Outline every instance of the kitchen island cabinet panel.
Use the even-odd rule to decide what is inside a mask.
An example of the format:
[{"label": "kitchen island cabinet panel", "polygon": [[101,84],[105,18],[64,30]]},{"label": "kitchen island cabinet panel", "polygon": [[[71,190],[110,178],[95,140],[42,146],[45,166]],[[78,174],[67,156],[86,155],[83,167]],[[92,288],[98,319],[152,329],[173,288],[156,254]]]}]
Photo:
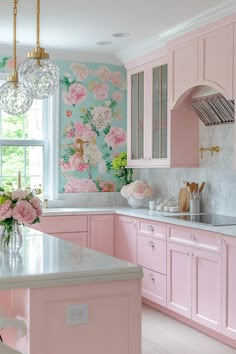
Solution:
[{"label": "kitchen island cabinet panel", "polygon": [[235,340],[236,340],[236,278],[235,274],[236,270],[236,239],[232,237],[223,236],[223,242],[224,246],[223,247],[223,295],[222,328],[223,334]]},{"label": "kitchen island cabinet panel", "polygon": [[101,252],[111,256],[114,256],[114,216],[112,215],[92,215],[90,221],[90,228],[91,226],[90,235],[90,248],[91,248],[99,252]]}]

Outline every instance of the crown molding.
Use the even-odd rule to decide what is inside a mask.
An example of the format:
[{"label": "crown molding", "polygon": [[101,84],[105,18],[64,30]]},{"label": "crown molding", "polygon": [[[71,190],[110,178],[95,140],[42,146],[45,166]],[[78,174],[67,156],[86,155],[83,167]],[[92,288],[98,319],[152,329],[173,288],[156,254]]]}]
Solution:
[{"label": "crown molding", "polygon": [[119,57],[122,61],[122,62],[126,63],[134,59],[138,56],[141,56],[162,47],[166,45],[169,40],[173,39],[200,27],[207,25],[224,17],[231,14],[236,12],[236,0],[231,0],[220,4],[209,10],[197,16],[195,16],[188,20],[180,23],[176,26],[172,27],[167,30],[160,33],[156,36],[150,39],[145,41],[145,44],[135,48],[136,49],[131,48],[128,50],[123,51],[119,53]]},{"label": "crown molding", "polygon": [[160,39],[164,39],[167,41],[176,37],[184,33],[189,32],[195,29],[203,26],[220,19],[225,16],[229,15],[235,12],[236,12],[236,4],[235,0],[230,0],[218,5],[211,9],[197,16],[192,17],[192,18],[177,25],[159,34]]}]

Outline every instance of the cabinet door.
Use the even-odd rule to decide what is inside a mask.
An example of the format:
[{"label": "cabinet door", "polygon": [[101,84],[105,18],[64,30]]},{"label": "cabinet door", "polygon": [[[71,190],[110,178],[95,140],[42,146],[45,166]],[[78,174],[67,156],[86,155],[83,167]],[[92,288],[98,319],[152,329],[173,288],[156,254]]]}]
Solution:
[{"label": "cabinet door", "polygon": [[219,331],[221,330],[221,271],[221,255],[205,251],[192,248],[192,320],[193,320],[214,330]]},{"label": "cabinet door", "polygon": [[127,126],[128,134],[128,139],[127,143],[128,151],[128,165],[132,167],[133,166],[144,166],[146,162],[145,159],[145,150],[144,143],[145,127],[144,123],[146,111],[147,102],[145,97],[147,80],[146,73],[146,69],[145,65],[135,69],[128,72],[128,128]]},{"label": "cabinet door", "polygon": [[236,282],[235,278],[236,262],[236,239],[229,237],[225,236],[223,239],[224,248],[223,249],[223,301],[222,324],[222,330],[224,334],[233,339],[236,340]]},{"label": "cabinet door", "polygon": [[167,248],[167,308],[191,319],[191,266],[192,262],[191,255],[191,248],[169,242]]},{"label": "cabinet door", "polygon": [[91,224],[90,243],[90,247],[95,250],[106,254],[112,256],[114,255],[114,215],[92,215],[91,218]]},{"label": "cabinet door", "polygon": [[170,66],[169,75],[171,82],[172,80],[169,92],[170,92],[170,108],[174,108],[173,107],[176,101],[186,90],[196,83],[198,76],[198,63],[197,61],[198,57],[197,53],[198,53],[197,39],[193,39],[170,49],[169,56]]},{"label": "cabinet door", "polygon": [[137,232],[137,222],[135,218],[129,217],[117,216],[116,223],[116,257],[120,258],[126,261],[137,264],[136,256]]},{"label": "cabinet door", "polygon": [[199,79],[202,80],[211,81],[221,86],[226,92],[229,97],[233,98],[233,68],[234,48],[233,25],[226,26],[201,36],[199,39]]},{"label": "cabinet door", "polygon": [[152,112],[150,115],[152,119],[148,121],[152,124],[150,125],[147,124],[147,140],[146,140],[149,145],[149,149],[148,156],[150,161],[151,159],[151,164],[154,164],[158,162],[158,159],[163,159],[167,158],[167,64],[163,65],[155,66],[150,67],[151,72],[152,98],[151,106]]},{"label": "cabinet door", "polygon": [[88,247],[88,236],[87,232],[83,232],[79,233],[74,232],[72,233],[50,233],[51,235],[62,239],[66,241],[74,243],[84,247]]}]

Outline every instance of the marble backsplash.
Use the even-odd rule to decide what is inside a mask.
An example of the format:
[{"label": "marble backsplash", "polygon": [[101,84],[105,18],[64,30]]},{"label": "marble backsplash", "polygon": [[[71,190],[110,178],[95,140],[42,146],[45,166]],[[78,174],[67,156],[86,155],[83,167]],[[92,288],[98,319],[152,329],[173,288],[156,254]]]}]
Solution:
[{"label": "marble backsplash", "polygon": [[220,214],[224,214],[236,216],[236,169],[233,168],[234,144],[234,124],[221,125],[213,127],[206,127],[200,122],[200,141],[199,146],[207,147],[216,146],[220,146],[220,152],[212,155],[210,151],[204,152],[203,156],[200,160],[200,168],[181,168],[159,169],[145,169],[135,170],[136,178],[145,179],[150,183],[154,189],[157,197],[163,196],[172,196],[177,197],[179,189],[184,186],[183,180],[200,182],[205,181],[206,185],[202,195],[201,208],[201,212],[215,212]]}]

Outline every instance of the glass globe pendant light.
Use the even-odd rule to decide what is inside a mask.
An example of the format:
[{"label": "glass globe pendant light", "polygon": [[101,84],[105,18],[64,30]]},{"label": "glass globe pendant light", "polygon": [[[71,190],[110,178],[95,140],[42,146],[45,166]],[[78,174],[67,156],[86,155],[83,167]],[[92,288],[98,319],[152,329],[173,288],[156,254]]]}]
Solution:
[{"label": "glass globe pendant light", "polygon": [[0,87],[0,106],[2,110],[11,115],[19,115],[24,113],[29,110],[33,102],[33,100],[29,95],[23,88],[22,84],[18,80],[17,66],[16,53],[16,28],[17,6],[18,0],[13,0],[13,54],[14,70],[12,75],[8,77],[6,82]]},{"label": "glass globe pendant light", "polygon": [[40,0],[36,0],[36,46],[32,52],[28,53],[28,58],[20,65],[19,70],[19,78],[22,83],[25,90],[29,92],[32,97],[38,99],[43,99],[53,94],[58,86],[59,80],[59,70],[57,66],[49,59],[49,54],[44,51],[44,48],[40,48],[40,39],[39,41],[40,33]]}]

